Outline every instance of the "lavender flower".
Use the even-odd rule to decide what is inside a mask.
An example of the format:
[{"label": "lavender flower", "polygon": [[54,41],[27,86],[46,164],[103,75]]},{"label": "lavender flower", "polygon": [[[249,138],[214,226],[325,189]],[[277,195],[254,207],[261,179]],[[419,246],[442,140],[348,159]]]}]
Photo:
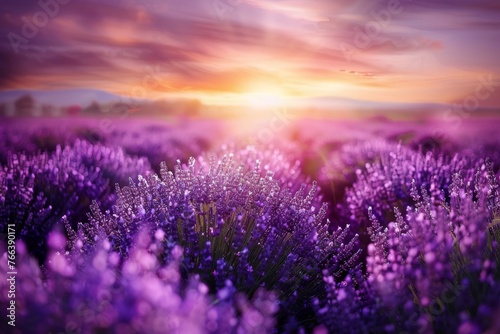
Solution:
[{"label": "lavender flower", "polygon": [[[226,156],[232,155],[233,164],[236,166],[244,166],[243,172],[246,173],[253,170],[258,166],[264,174],[268,172],[273,173],[273,177],[281,186],[289,188],[292,191],[297,191],[302,184],[310,184],[310,180],[302,172],[301,162],[293,152],[294,147],[288,147],[281,149],[272,146],[267,148],[251,145],[243,145],[232,144],[228,145],[222,145],[218,150],[203,154],[199,159],[200,169],[210,170],[210,161],[214,159],[218,160],[222,159]],[[321,196],[319,193],[313,198],[317,201],[312,205],[321,206]]]},{"label": "lavender flower", "polygon": [[[228,155],[216,162],[214,157],[208,165],[202,161],[205,168],[196,169],[196,160],[192,157],[187,166],[178,164],[172,173],[163,164],[159,175],[139,176],[138,184],[131,182],[130,186],[117,189],[118,199],[113,211],[109,214],[101,212],[96,204],[92,205],[92,212],[89,225],[82,225],[78,234],[84,238],[84,244],[92,243],[97,231],[101,229],[110,236],[112,247],[126,257],[137,231],[144,226],[149,226],[150,233],[158,233],[169,251],[178,244],[185,249],[183,264],[186,274],[198,274],[214,293],[224,287],[226,281],[230,280],[238,291],[245,291],[250,297],[261,287],[279,292],[282,303],[300,309],[309,304],[311,296],[324,288],[321,275],[321,267],[330,270],[334,276],[340,277],[357,264],[355,250],[356,239],[346,240],[347,230],[340,229],[333,234],[328,232],[328,221],[325,221],[326,207],[314,208],[316,189],[315,183],[308,192],[305,184],[294,194],[274,178],[270,169],[263,175],[259,162],[254,162],[251,169],[246,166],[245,155]],[[239,157],[242,166],[235,167],[235,156]]]},{"label": "lavender flower", "polygon": [[[259,288],[250,302],[245,296],[235,292],[230,281],[226,281],[226,287],[216,296],[209,295],[207,286],[193,276],[185,287],[182,283],[180,269],[183,252],[179,246],[172,248],[169,263],[161,266],[157,260],[157,253],[162,251],[162,244],[157,241],[150,241],[148,235],[140,234],[127,260],[122,263],[117,253],[110,251],[110,243],[102,239],[93,254],[81,254],[78,244],[69,255],[64,255],[65,237],[58,232],[52,232],[47,239],[51,250],[43,273],[34,260],[29,257],[22,242],[17,242],[16,311],[15,328],[23,332],[93,333],[103,331],[114,333],[135,333],[139,332],[158,333],[270,333],[275,324],[274,316],[277,310],[276,296]],[[0,287],[1,292],[0,305],[6,308],[9,302],[6,298],[9,285],[8,280],[2,280]],[[1,270],[7,271],[6,252],[2,251]],[[84,268],[80,269],[76,262],[85,262]],[[1,325],[6,329],[7,325],[4,320]]]},{"label": "lavender flower", "polygon": [[129,179],[139,174],[143,174],[151,172],[151,167],[149,162],[146,158],[142,157],[133,156],[126,153],[121,148],[109,147],[99,144],[90,144],[89,142],[77,139],[71,147],[67,147],[61,151],[58,149],[55,156],[61,159],[72,161],[74,165],[80,164],[90,169],[94,169],[102,173],[103,177],[110,180],[110,184],[127,184]]},{"label": "lavender flower", "polygon": [[323,274],[327,294],[325,299],[315,298],[313,304],[313,308],[317,315],[319,323],[330,332],[339,333],[365,333],[377,331],[376,330],[384,327],[379,325],[384,322],[385,316],[377,312],[378,310],[376,298],[365,278],[362,274],[360,270],[353,270],[342,280],[335,279],[326,269]]},{"label": "lavender flower", "polygon": [[[121,148],[128,154],[147,158],[154,167],[160,166],[161,162],[165,162],[169,168],[173,168],[178,159],[187,159],[191,156],[196,156],[210,147],[214,142],[216,136],[220,133],[219,124],[208,124],[206,129],[198,123],[188,122],[179,128],[168,125],[148,124],[142,124],[132,127],[117,126],[106,138],[108,145],[113,145]],[[206,138],[209,133],[212,138]]]},{"label": "lavender flower", "polygon": [[404,214],[408,206],[413,208],[416,204],[414,193],[423,187],[431,197],[442,199],[445,203],[449,203],[450,195],[449,186],[455,173],[461,173],[465,183],[473,181],[475,170],[481,162],[457,155],[450,159],[442,155],[435,157],[431,151],[425,155],[399,146],[394,150],[390,150],[380,155],[380,160],[373,163],[367,163],[364,170],[359,169],[356,171],[357,181],[346,191],[345,202],[339,205],[338,210],[343,217],[353,226],[353,230],[360,234],[362,243],[365,247],[368,241],[367,229],[370,224],[367,209],[371,207],[372,213],[383,227],[387,227],[389,223],[395,219],[394,207]]},{"label": "lavender flower", "polygon": [[75,141],[74,134],[66,129],[41,127],[28,129],[18,124],[11,124],[10,123],[0,125],[0,163],[5,164],[7,163],[9,152],[16,153],[23,153],[29,155],[35,155],[40,152],[46,152],[53,153],[58,145],[65,145]]},{"label": "lavender flower", "polygon": [[102,206],[107,209],[114,203],[115,195],[110,192],[109,182],[120,182],[132,175],[150,170],[147,160],[134,158],[124,155],[120,149],[111,149],[100,145],[94,146],[85,142],[77,141],[74,146],[62,149],[58,147],[55,153],[50,155],[45,153],[30,157],[23,155],[10,155],[8,162],[0,174],[0,227],[5,232],[8,224],[16,224],[16,236],[25,241],[30,251],[43,261],[45,255],[46,243],[45,238],[48,233],[64,216],[72,223],[85,219],[90,203],[95,200],[99,201]]},{"label": "lavender flower", "polygon": [[484,313],[499,306],[500,295],[499,238],[498,227],[492,225],[494,217],[500,210],[500,196],[498,178],[493,172],[491,164],[486,163],[476,169],[472,181],[466,182],[459,173],[455,173],[449,187],[449,201],[445,201],[444,194],[428,192],[425,186],[411,191],[416,208],[409,208],[405,219],[396,206],[394,210],[396,219],[384,228],[370,209],[370,219],[372,223],[370,230],[371,242],[367,262],[368,280],[382,301],[380,309],[390,313],[390,324],[396,329],[412,332],[417,330],[448,331],[463,331],[465,327],[485,330]]},{"label": "lavender flower", "polygon": [[[328,155],[323,160],[322,166],[318,173],[318,180],[326,199],[334,205],[342,204],[342,201],[346,195],[346,191],[357,181],[357,173],[364,171],[366,167],[379,162],[383,157],[388,156],[394,152],[404,152],[409,155],[413,152],[401,144],[394,143],[380,138],[374,138],[370,140],[357,141],[344,143],[338,148],[328,150]],[[350,215],[345,208],[341,207],[340,210],[333,207],[331,219],[334,221],[339,220],[339,217],[348,218]],[[354,219],[352,223],[356,226],[359,222]]]},{"label": "lavender flower", "polygon": [[321,181],[325,183],[332,183],[335,187],[337,183],[350,185],[356,181],[356,170],[362,169],[368,164],[372,164],[380,160],[382,156],[386,156],[393,152],[400,151],[412,151],[400,144],[390,142],[383,139],[378,138],[368,141],[359,141],[344,143],[339,150],[335,150],[328,155],[319,173]]}]

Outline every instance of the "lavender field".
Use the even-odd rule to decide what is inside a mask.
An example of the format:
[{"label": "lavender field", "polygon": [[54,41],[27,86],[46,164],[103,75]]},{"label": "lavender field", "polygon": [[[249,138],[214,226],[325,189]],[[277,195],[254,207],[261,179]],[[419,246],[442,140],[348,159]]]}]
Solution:
[{"label": "lavender field", "polygon": [[[239,135],[237,121],[190,118],[178,122],[133,118],[113,121],[110,131],[103,131],[98,119],[16,119],[7,120],[1,125],[0,220],[7,241],[1,243],[1,272],[10,273],[10,263],[16,263],[15,283],[8,278],[0,280],[2,310],[15,306],[15,333],[298,333],[418,333],[497,333],[500,329],[500,253],[498,244],[500,236],[500,137],[495,119],[471,119],[457,131],[437,131],[440,122],[428,121],[419,123],[376,119],[369,121],[323,121],[299,119],[273,134],[272,141],[267,142],[260,136]],[[15,285],[15,304],[6,298]],[[4,321],[2,333],[12,330]]]},{"label": "lavender field", "polygon": [[494,0],[25,0],[0,2],[0,330],[0,334],[367,334],[500,333],[500,1]]}]

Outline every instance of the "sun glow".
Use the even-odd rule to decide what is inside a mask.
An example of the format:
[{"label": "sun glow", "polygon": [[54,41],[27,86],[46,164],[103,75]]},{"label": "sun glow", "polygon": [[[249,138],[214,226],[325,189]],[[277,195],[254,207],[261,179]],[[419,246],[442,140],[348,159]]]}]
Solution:
[{"label": "sun glow", "polygon": [[264,81],[250,81],[245,85],[245,89],[240,93],[241,102],[251,110],[264,110],[276,108],[283,106],[288,95],[287,93],[279,83]]},{"label": "sun glow", "polygon": [[274,108],[282,106],[284,102],[284,97],[278,94],[259,92],[253,92],[251,93],[245,93],[244,98],[245,102],[248,107],[254,109],[263,109]]}]

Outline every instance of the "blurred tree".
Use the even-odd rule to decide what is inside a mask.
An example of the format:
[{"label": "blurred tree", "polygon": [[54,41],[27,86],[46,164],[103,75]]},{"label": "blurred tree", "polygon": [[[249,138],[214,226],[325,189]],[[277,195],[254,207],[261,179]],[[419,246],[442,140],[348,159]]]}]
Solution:
[{"label": "blurred tree", "polygon": [[98,115],[102,113],[101,106],[95,101],[93,101],[90,105],[83,110],[84,115],[85,114]]},{"label": "blurred tree", "polygon": [[31,95],[27,94],[18,98],[15,102],[15,107],[16,115],[19,116],[32,116],[34,111],[35,102],[34,98]]}]

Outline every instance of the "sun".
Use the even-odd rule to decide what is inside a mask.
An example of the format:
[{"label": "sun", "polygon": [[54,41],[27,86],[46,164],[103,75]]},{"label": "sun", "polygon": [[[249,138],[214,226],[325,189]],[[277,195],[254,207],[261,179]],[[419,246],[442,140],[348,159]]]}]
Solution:
[{"label": "sun", "polygon": [[279,94],[274,93],[258,92],[253,92],[244,94],[244,99],[247,106],[252,109],[267,109],[276,108],[282,106],[284,102],[284,98]]}]

